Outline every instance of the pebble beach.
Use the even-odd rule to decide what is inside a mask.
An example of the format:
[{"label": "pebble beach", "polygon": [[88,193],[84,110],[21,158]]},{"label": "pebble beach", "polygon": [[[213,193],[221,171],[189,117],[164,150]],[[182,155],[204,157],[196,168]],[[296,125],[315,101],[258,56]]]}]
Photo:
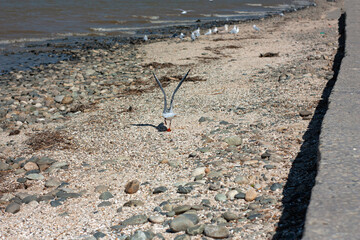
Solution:
[{"label": "pebble beach", "polygon": [[[188,31],[184,40],[177,38],[155,38],[150,35],[148,40],[122,44],[114,42],[98,47],[66,51],[72,58],[56,63],[34,67],[30,70],[14,71],[0,75],[0,223],[0,239],[258,239],[301,239],[304,222],[290,221],[284,225],[279,224],[280,218],[286,219],[283,213],[284,197],[283,191],[293,164],[304,144],[304,134],[308,129],[328,81],[334,77],[334,59],[338,49],[338,17],[343,1],[318,0],[315,5],[298,11],[270,17],[261,20],[236,23],[240,30],[238,34],[230,34],[218,25],[219,33],[203,36],[207,29],[202,29],[202,35],[193,42]],[[163,96],[152,75],[154,71],[169,95],[189,68],[190,74],[175,96],[174,110],[177,115],[173,122],[169,133],[161,115],[163,110]],[[301,179],[293,186],[297,195],[305,194],[308,182]],[[308,202],[301,202],[292,214],[305,215]],[[316,153],[303,156],[304,161],[316,162]],[[260,30],[254,30],[254,23]],[[307,171],[310,176],[315,172]]]}]

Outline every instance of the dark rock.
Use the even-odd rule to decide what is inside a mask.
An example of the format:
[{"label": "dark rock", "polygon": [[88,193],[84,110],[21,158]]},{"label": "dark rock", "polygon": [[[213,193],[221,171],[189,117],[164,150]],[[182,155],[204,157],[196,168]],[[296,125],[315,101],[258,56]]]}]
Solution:
[{"label": "dark rock", "polygon": [[32,201],[37,201],[38,197],[35,195],[32,195],[28,196],[22,199],[22,203],[28,204],[29,203]]},{"label": "dark rock", "polygon": [[19,178],[18,177],[17,182],[21,183],[25,183],[27,180],[27,178],[20,177],[22,178]]},{"label": "dark rock", "polygon": [[262,154],[261,155],[262,160],[263,159],[268,158],[270,158],[271,155],[270,152],[266,151]]},{"label": "dark rock", "polygon": [[107,200],[113,198],[114,196],[108,191],[104,192],[99,196],[99,199],[103,200]]},{"label": "dark rock", "polygon": [[153,194],[157,194],[162,193],[168,190],[167,189],[165,186],[161,186],[156,188],[155,188],[153,192]]},{"label": "dark rock", "polygon": [[123,221],[121,224],[126,226],[131,225],[137,225],[146,223],[148,220],[147,216],[145,215],[136,215],[134,216],[133,216]]},{"label": "dark rock", "polygon": [[62,205],[62,201],[58,200],[54,200],[50,202],[50,205],[53,207],[57,207],[61,205]]},{"label": "dark rock", "polygon": [[223,218],[227,220],[227,221],[231,221],[239,219],[239,216],[233,212],[228,212],[230,211],[226,212],[222,214]]},{"label": "dark rock", "polygon": [[99,205],[98,203],[98,207],[102,207],[111,206],[112,204],[112,203],[108,201],[105,201],[101,202]]},{"label": "dark rock", "polygon": [[125,192],[129,194],[133,194],[137,192],[138,191],[140,186],[140,182],[137,180],[133,180],[129,182],[125,185]]},{"label": "dark rock", "polygon": [[272,191],[276,191],[278,189],[282,189],[283,187],[283,185],[279,183],[273,183],[270,187],[270,188]]},{"label": "dark rock", "polygon": [[[58,198],[64,198],[62,199],[72,198],[77,198],[81,197],[81,194],[77,193],[71,193],[71,192],[69,193],[62,190],[60,190],[54,195]],[[104,200],[106,200],[105,198]]]},{"label": "dark rock", "polygon": [[228,229],[224,226],[220,225],[206,225],[204,229],[204,234],[209,237],[217,239],[221,239],[229,237],[230,234]]},{"label": "dark rock", "polygon": [[103,238],[107,235],[101,232],[97,231],[97,232],[92,235],[97,239]]},{"label": "dark rock", "polygon": [[202,234],[204,230],[205,226],[204,224],[198,224],[200,225],[196,225],[192,227],[187,228],[186,232],[188,233],[186,234],[193,236]]},{"label": "dark rock", "polygon": [[245,199],[246,194],[241,192],[239,192],[239,193],[235,195],[235,199]]},{"label": "dark rock", "polygon": [[183,235],[179,235],[174,238],[174,240],[191,240],[191,237],[185,234],[181,234]]},{"label": "dark rock", "polygon": [[14,214],[20,211],[20,204],[14,202],[10,202],[12,203],[8,204],[5,210],[5,212],[11,213]]},{"label": "dark rock", "polygon": [[140,200],[131,200],[129,201],[123,204],[125,205],[122,206],[127,207],[132,207],[143,206],[144,204],[145,203]]},{"label": "dark rock", "polygon": [[191,206],[189,205],[180,205],[182,206],[178,206],[174,208],[173,207],[173,211],[174,211],[176,215],[178,215],[190,210],[191,208]]},{"label": "dark rock", "polygon": [[191,186],[187,186],[185,187],[181,185],[180,185],[177,190],[177,193],[183,194],[187,194],[191,192],[193,189]]}]

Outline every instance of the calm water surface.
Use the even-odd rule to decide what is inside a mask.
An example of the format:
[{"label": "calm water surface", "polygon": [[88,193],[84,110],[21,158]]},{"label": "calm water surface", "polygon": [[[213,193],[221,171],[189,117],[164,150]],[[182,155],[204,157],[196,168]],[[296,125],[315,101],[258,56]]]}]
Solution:
[{"label": "calm water surface", "polygon": [[[279,12],[306,4],[313,0],[190,0],[101,0],[12,0],[0,0],[0,43],[16,41],[67,36],[99,35],[116,34],[133,34],[138,28],[147,28],[171,25],[182,25],[192,23],[198,19],[202,21],[220,19],[237,19],[262,16],[268,13]],[[189,10],[186,14],[182,14],[180,9]]]}]

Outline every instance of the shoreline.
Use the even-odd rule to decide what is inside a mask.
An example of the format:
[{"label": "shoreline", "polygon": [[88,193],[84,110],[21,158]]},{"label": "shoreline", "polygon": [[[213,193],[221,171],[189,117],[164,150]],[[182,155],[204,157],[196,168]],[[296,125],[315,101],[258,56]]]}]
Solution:
[{"label": "shoreline", "polygon": [[[85,54],[74,52],[75,62],[63,61],[45,68],[40,67],[32,74],[24,72],[13,74],[2,100],[11,111],[6,112],[4,130],[0,132],[1,166],[0,196],[2,216],[1,238],[13,237],[24,238],[32,234],[39,238],[71,238],[90,239],[102,237],[123,239],[134,234],[156,235],[158,239],[172,239],[180,234],[185,240],[198,231],[208,237],[219,235],[236,239],[269,239],[277,236],[301,238],[303,228],[301,220],[295,218],[295,225],[279,226],[283,205],[283,191],[291,167],[303,143],[302,135],[306,130],[326,84],[333,75],[332,66],[337,47],[337,19],[328,17],[329,13],[340,9],[342,2],[332,3],[317,1],[318,6],[280,17],[269,18],[256,22],[262,31],[256,33],[249,22],[239,24],[241,31],[238,35],[222,34],[201,37],[195,41],[174,39],[152,40],[143,44],[115,45],[109,48],[87,50]],[[161,117],[162,95],[151,76],[154,70],[168,92],[175,87],[180,75],[184,74],[190,67],[191,73],[175,97],[175,110],[179,117],[174,119],[171,133],[165,132]],[[298,194],[308,194],[301,179],[296,185]],[[304,202],[295,212],[301,216],[308,203]],[[14,214],[9,211],[10,204],[20,210]],[[24,124],[28,117],[33,124]],[[185,223],[188,229],[178,230]],[[308,159],[317,158],[309,154]]]},{"label": "shoreline", "polygon": [[[235,18],[227,20],[215,19],[202,22],[200,20],[184,25],[172,25],[137,29],[132,37],[127,34],[120,35],[118,31],[105,33],[103,34],[94,32],[94,34],[89,33],[83,36],[77,34],[63,37],[45,37],[44,39],[30,38],[24,41],[20,40],[8,40],[11,42],[1,44],[0,60],[2,61],[0,76],[5,75],[13,71],[31,71],[32,68],[51,63],[53,64],[63,60],[71,60],[71,50],[84,50],[84,48],[93,49],[104,48],[108,48],[115,43],[122,44],[137,43],[142,40],[145,34],[149,35],[149,39],[156,40],[170,38],[174,34],[179,34],[182,32],[189,36],[191,32],[199,28],[208,28],[224,26],[225,24],[232,25],[238,23],[258,21],[269,18],[276,17],[279,13],[274,13],[270,12],[262,16],[254,17]],[[314,7],[314,3],[309,2],[308,5],[305,4],[295,9],[292,7],[280,12],[287,14],[298,10],[300,11],[310,7]],[[22,61],[23,58],[32,59],[33,62]],[[24,67],[19,65],[26,65]]]}]

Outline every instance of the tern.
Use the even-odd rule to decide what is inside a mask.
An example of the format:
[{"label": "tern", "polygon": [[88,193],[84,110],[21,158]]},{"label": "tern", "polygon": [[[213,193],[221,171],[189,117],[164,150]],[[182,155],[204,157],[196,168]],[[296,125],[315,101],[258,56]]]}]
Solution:
[{"label": "tern", "polygon": [[182,32],[179,37],[181,40],[185,37],[185,36]]},{"label": "tern", "polygon": [[181,11],[181,14],[188,14],[186,13],[191,12],[194,10],[187,10],[179,9],[175,9]]},{"label": "tern", "polygon": [[194,31],[196,37],[199,37],[201,35],[200,32],[200,28],[198,28],[198,29]]},{"label": "tern", "polygon": [[214,34],[218,33],[218,28],[216,26],[213,30],[213,33],[216,33]]},{"label": "tern", "polygon": [[237,34],[239,31],[239,29],[235,24],[234,27],[230,32],[232,34]]},{"label": "tern", "polygon": [[203,35],[211,35],[212,34],[212,30],[210,29],[209,28],[208,32],[207,32]]},{"label": "tern", "polygon": [[260,31],[260,27],[259,29],[256,25],[253,25],[253,29],[257,31]]},{"label": "tern", "polygon": [[161,83],[156,76],[154,72],[153,74],[154,76],[156,81],[160,88],[164,96],[164,108],[162,116],[164,117],[164,121],[165,125],[167,124],[167,120],[169,120],[169,127],[167,130],[169,133],[171,130],[171,123],[172,119],[177,115],[173,112],[173,103],[174,97],[176,93],[182,84],[185,80],[190,71],[191,70],[189,70],[179,83],[175,89],[172,95],[169,108],[168,109],[167,103],[166,94],[163,88]]},{"label": "tern", "polygon": [[143,39],[144,41],[148,41],[148,39],[147,35],[144,35]]},{"label": "tern", "polygon": [[195,41],[196,37],[194,31],[193,33],[192,31],[191,36],[192,41]]}]

